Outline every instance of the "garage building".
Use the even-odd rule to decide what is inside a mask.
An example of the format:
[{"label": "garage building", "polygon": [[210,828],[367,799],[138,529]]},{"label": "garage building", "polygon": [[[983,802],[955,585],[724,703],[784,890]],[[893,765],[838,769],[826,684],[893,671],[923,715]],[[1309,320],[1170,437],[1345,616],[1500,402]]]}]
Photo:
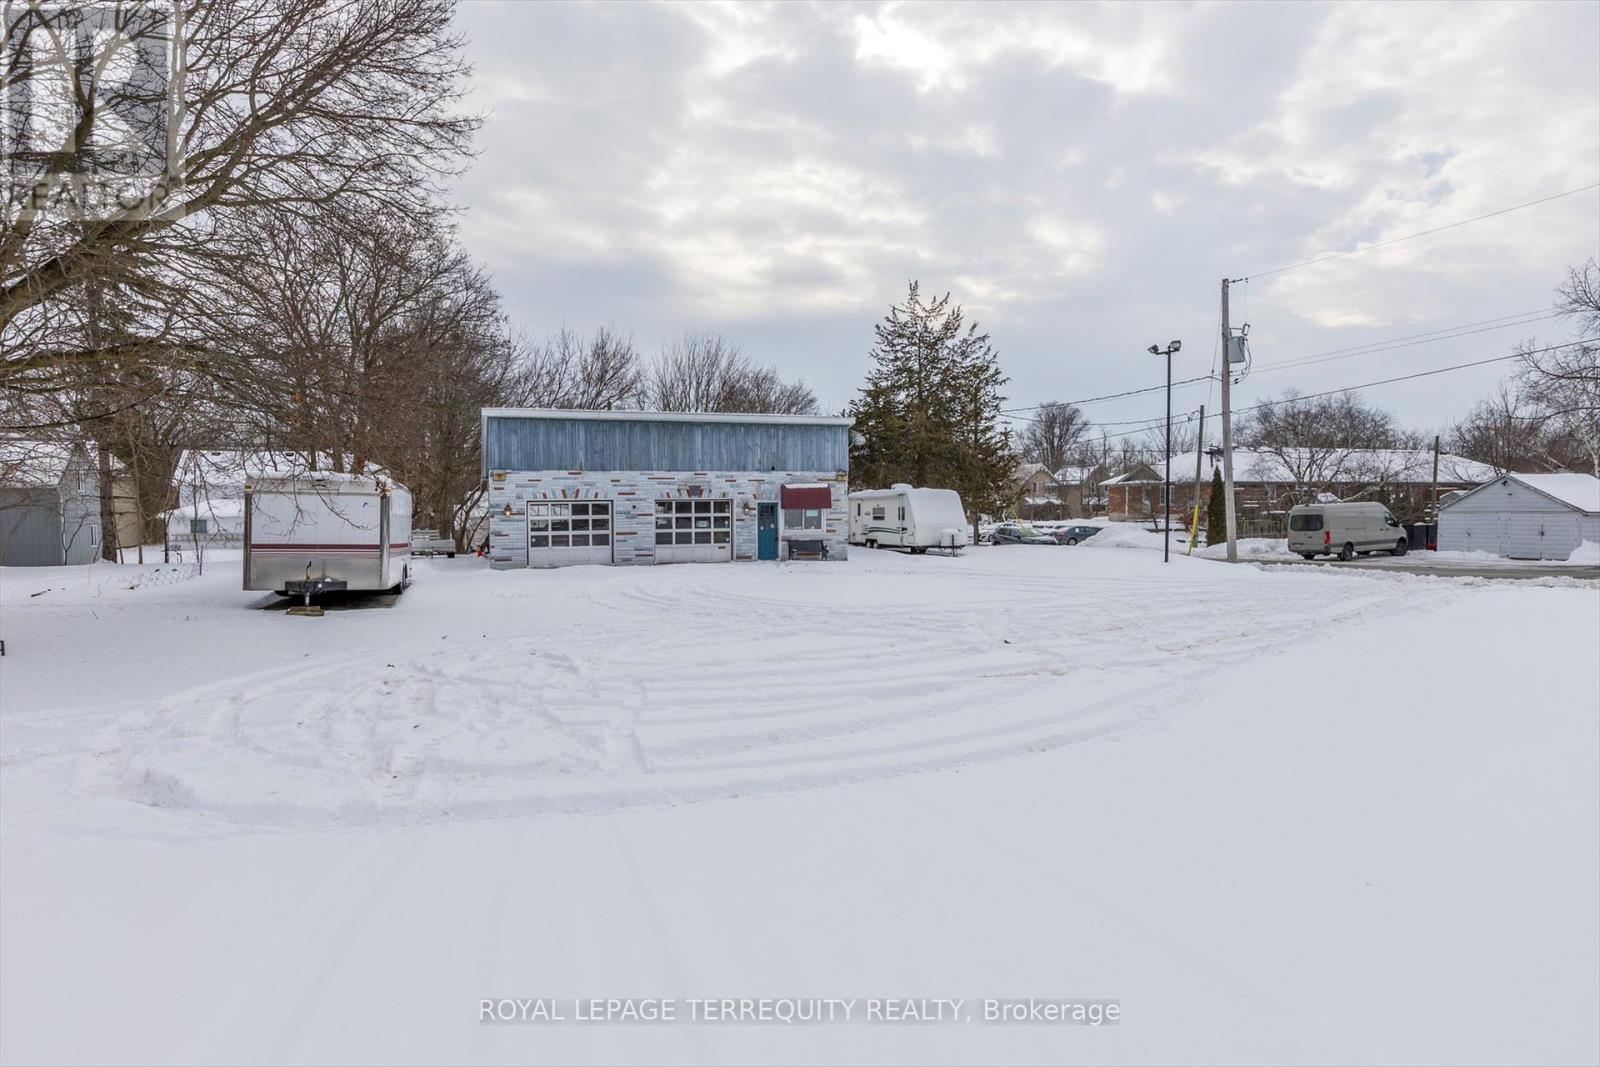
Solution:
[{"label": "garage building", "polygon": [[1442,551],[1481,551],[1516,559],[1566,560],[1583,541],[1600,542],[1600,481],[1588,474],[1564,473],[1532,474],[1508,473],[1440,504],[1438,549]]},{"label": "garage building", "polygon": [[640,564],[846,558],[850,418],[753,414],[679,413],[493,408],[482,411],[482,439],[490,523],[491,566],[498,569],[586,564]]}]

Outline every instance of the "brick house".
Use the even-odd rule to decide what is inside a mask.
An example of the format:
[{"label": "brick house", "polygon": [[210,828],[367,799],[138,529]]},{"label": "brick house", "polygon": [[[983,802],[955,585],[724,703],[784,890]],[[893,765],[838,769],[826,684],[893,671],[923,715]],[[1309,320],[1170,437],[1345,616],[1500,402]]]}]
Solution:
[{"label": "brick house", "polygon": [[[1243,536],[1280,536],[1288,508],[1325,497],[1341,500],[1375,500],[1386,504],[1402,522],[1422,520],[1429,511],[1434,455],[1431,449],[1287,449],[1274,451],[1234,449],[1235,504]],[[1139,463],[1102,483],[1107,499],[1107,515],[1114,520],[1156,520],[1161,510],[1163,479],[1160,464]],[[1443,453],[1439,458],[1439,493],[1470,488],[1497,476],[1490,465]],[[1194,503],[1196,452],[1171,457],[1173,520],[1187,523]],[[1213,470],[1221,467],[1220,454],[1207,453],[1200,454],[1200,515],[1204,524]]]}]

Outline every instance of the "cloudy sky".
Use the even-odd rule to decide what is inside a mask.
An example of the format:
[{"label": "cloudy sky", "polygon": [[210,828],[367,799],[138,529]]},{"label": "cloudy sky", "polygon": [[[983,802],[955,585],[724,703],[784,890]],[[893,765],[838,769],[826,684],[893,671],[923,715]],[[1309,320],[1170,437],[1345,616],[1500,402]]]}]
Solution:
[{"label": "cloudy sky", "polygon": [[[559,327],[619,326],[650,351],[687,329],[718,331],[813,387],[828,410],[847,404],[864,376],[875,322],[913,279],[964,304],[992,334],[1010,378],[1008,407],[1091,397],[1161,382],[1150,342],[1182,339],[1175,378],[1208,374],[1217,336],[1219,279],[1256,276],[1234,287],[1233,322],[1250,321],[1255,368],[1235,396],[1241,406],[1291,386],[1313,392],[1501,354],[1518,338],[1568,339],[1562,323],[1546,321],[1279,369],[1272,364],[1544,310],[1565,268],[1600,252],[1600,191],[1591,190],[1428,237],[1279,274],[1269,270],[1600,183],[1600,3],[1426,4],[776,4],[528,4],[475,1],[460,10],[476,75],[472,106],[486,115],[478,160],[459,186],[465,241],[495,273],[515,323],[536,336]],[[1443,426],[1503,376],[1504,364],[1373,389],[1368,395],[1417,427]],[[1093,418],[1118,427],[1162,413],[1159,393],[1088,405]],[[1202,382],[1178,390],[1176,408],[1194,409],[1213,388]]]}]

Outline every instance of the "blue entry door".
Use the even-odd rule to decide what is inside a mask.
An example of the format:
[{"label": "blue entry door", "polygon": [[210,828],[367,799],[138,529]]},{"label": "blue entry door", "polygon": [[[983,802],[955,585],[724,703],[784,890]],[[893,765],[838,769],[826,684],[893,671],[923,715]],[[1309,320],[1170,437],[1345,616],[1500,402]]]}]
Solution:
[{"label": "blue entry door", "polygon": [[758,560],[775,560],[779,559],[778,546],[778,510],[776,502],[759,502],[758,507]]}]

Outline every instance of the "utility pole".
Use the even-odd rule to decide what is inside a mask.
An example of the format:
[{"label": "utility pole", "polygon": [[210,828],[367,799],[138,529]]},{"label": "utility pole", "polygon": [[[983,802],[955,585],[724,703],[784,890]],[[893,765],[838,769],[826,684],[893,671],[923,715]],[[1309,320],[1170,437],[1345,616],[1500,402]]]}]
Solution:
[{"label": "utility pole", "polygon": [[1192,501],[1191,531],[1187,555],[1192,555],[1197,542],[1198,533],[1199,495],[1201,490],[1202,466],[1205,449],[1204,445],[1205,407],[1202,403],[1199,410],[1197,441],[1196,471]]},{"label": "utility pole", "polygon": [[1171,462],[1172,434],[1172,380],[1171,376],[1172,350],[1170,345],[1166,351],[1167,386],[1166,391],[1165,460],[1164,483],[1163,536],[1163,563],[1170,562],[1170,528],[1172,497]]},{"label": "utility pole", "polygon": [[1230,392],[1231,384],[1231,332],[1229,322],[1229,279],[1223,278],[1221,284],[1221,335],[1222,349],[1221,414],[1226,533],[1227,537],[1227,561],[1237,562],[1237,542],[1232,451],[1231,408]]},{"label": "utility pole", "polygon": [[[1439,520],[1439,488],[1440,437],[1436,434],[1433,447],[1432,483],[1430,497],[1431,504],[1428,521],[1433,524],[1437,524]],[[1429,545],[1425,543],[1423,547],[1427,549]],[[1427,541],[1429,537],[1425,536],[1423,540]]]},{"label": "utility pole", "polygon": [[1166,398],[1167,408],[1164,452],[1165,466],[1163,485],[1163,513],[1162,518],[1163,540],[1163,563],[1170,562],[1170,526],[1172,495],[1171,468],[1172,413],[1171,404],[1172,381],[1171,376],[1172,355],[1181,349],[1181,341],[1173,340],[1164,348],[1152,344],[1147,350],[1151,355],[1166,356]]}]

